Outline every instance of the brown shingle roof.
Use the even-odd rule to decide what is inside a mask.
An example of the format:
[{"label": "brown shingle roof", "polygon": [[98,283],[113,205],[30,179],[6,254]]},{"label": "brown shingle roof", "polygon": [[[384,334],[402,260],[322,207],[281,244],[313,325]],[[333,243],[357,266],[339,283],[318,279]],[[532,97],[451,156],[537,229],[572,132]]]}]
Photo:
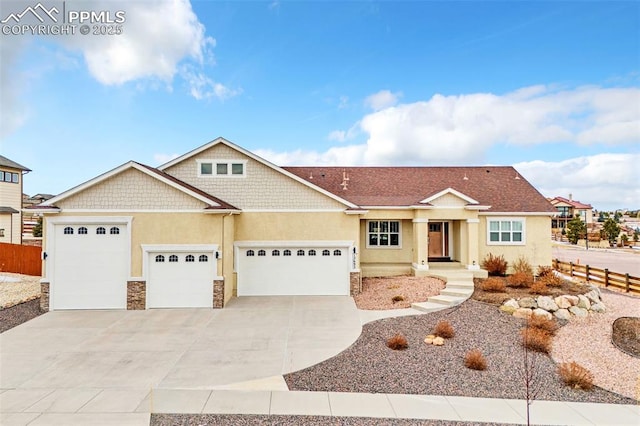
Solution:
[{"label": "brown shingle roof", "polygon": [[571,200],[563,197],[558,196],[550,200],[553,204],[553,201],[562,202],[570,205],[574,208],[579,209],[592,209],[592,206],[589,204],[585,204],[578,201]]},{"label": "brown shingle roof", "polygon": [[[451,188],[477,201],[482,205],[491,206],[490,212],[543,212],[554,213],[558,211],[534,187],[511,166],[462,167],[282,167],[286,170],[320,187],[362,207],[385,206],[406,206],[419,205],[421,201],[442,191]],[[343,181],[343,173],[349,178],[346,191],[341,185]]]}]

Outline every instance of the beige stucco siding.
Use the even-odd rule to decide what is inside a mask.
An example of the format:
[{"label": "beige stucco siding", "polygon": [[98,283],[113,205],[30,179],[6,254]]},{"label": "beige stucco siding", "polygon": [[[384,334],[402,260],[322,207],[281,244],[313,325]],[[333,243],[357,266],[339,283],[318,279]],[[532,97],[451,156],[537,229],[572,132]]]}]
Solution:
[{"label": "beige stucco siding", "polygon": [[[345,205],[245,155],[223,144],[218,144],[163,171],[231,204],[242,209],[345,209]],[[235,160],[246,161],[246,177],[217,177],[213,176],[199,177],[198,173],[199,161],[214,160]]]},{"label": "beige stucco siding", "polygon": [[[20,212],[22,208],[22,180],[24,176],[20,170],[8,168],[1,168],[0,170],[11,173],[18,173],[19,179],[19,183],[5,182],[0,182],[0,207],[10,207]],[[21,213],[10,214],[8,213],[0,213],[0,229],[4,229],[4,237],[0,237],[0,242],[7,243],[21,244],[22,238],[22,218]]]},{"label": "beige stucco siding", "polygon": [[291,240],[300,241],[313,240],[326,241],[330,240],[353,241],[357,246],[359,239],[358,216],[347,215],[342,212],[302,212],[298,213],[280,212],[267,213],[269,212],[255,213],[248,212],[236,217],[236,241],[266,241]]},{"label": "beige stucco siding", "polygon": [[363,220],[360,224],[360,262],[364,264],[371,263],[412,263],[413,231],[412,220],[401,220],[401,248],[379,248],[377,247],[367,248],[367,221]]},{"label": "beige stucco siding", "polygon": [[435,199],[430,202],[433,206],[450,207],[464,207],[468,202],[455,195],[450,193],[447,193]]},{"label": "beige stucco siding", "polygon": [[187,194],[136,169],[128,169],[116,175],[87,189],[58,202],[57,206],[63,209],[149,209],[167,210],[188,209],[202,209],[207,206],[202,202]]},{"label": "beige stucco siding", "polygon": [[[551,221],[549,216],[523,216],[509,215],[509,217],[515,218],[522,217],[526,218],[525,227],[526,237],[526,244],[522,245],[491,245],[487,244],[488,240],[487,231],[487,224],[489,219],[495,219],[495,216],[481,216],[479,226],[479,238],[480,244],[479,249],[481,262],[490,252],[494,255],[503,255],[510,264],[520,256],[524,256],[530,263],[535,268],[540,265],[551,265],[552,255],[552,249],[550,237],[551,231]],[[508,272],[512,272],[510,267]]]}]

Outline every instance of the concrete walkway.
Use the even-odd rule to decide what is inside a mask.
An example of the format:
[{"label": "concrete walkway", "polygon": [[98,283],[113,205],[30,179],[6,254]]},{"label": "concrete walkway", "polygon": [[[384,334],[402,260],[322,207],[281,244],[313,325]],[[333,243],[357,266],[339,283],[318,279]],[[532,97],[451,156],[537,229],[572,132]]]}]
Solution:
[{"label": "concrete walkway", "polygon": [[[90,409],[91,402],[82,403],[80,396],[83,390],[77,390],[63,398],[52,399],[44,390],[41,400],[31,407],[17,413],[5,412],[8,403],[19,404],[18,395],[4,402],[0,422],[3,426],[24,425],[34,426],[53,425],[115,425],[148,426],[151,413],[282,415],[298,415],[437,420],[526,424],[526,402],[522,400],[477,398],[447,396],[285,391],[199,390],[157,389],[149,392],[143,401],[136,408],[126,412],[105,412]],[[530,409],[532,424],[551,425],[638,425],[640,421],[640,406],[550,401],[534,401]],[[40,411],[45,405],[49,410]]]}]

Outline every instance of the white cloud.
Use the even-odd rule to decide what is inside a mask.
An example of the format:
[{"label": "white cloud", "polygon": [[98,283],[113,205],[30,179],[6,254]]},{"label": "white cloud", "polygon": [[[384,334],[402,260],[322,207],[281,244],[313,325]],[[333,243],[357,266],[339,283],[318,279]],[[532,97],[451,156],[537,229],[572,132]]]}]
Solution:
[{"label": "white cloud", "polygon": [[181,76],[185,80],[189,87],[189,92],[195,99],[200,100],[215,98],[221,100],[225,100],[240,94],[242,93],[242,89],[231,89],[220,83],[215,82],[205,74],[191,66],[184,66],[180,72]]},{"label": "white cloud", "polygon": [[161,165],[166,163],[180,156],[176,153],[171,154],[161,153],[157,153],[152,156],[156,165]]},{"label": "white cloud", "polygon": [[536,161],[519,163],[514,165],[542,194],[549,197],[558,196],[568,197],[571,192],[574,199],[582,202],[592,204],[595,208],[608,210],[618,208],[637,208],[640,201],[640,176],[637,167],[640,162],[640,154],[614,154],[607,153],[590,156],[578,157],[556,162]]},{"label": "white cloud", "polygon": [[335,130],[329,133],[327,139],[331,141],[345,142],[345,141],[354,139],[360,132],[360,123],[357,123],[347,130]]},{"label": "white cloud", "polygon": [[364,102],[366,106],[376,111],[396,105],[399,99],[402,95],[402,92],[393,93],[388,90],[382,90],[378,92],[367,97]]},{"label": "white cloud", "polygon": [[339,97],[339,100],[338,109],[343,109],[347,107],[348,105],[349,98],[346,96],[343,95]]}]

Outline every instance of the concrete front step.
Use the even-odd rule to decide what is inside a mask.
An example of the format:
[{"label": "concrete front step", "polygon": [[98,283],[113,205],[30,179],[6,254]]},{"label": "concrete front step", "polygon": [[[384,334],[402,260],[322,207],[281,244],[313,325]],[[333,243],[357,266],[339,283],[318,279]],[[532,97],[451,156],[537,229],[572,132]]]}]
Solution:
[{"label": "concrete front step", "polygon": [[451,306],[458,305],[468,298],[466,297],[453,296],[445,295],[441,295],[430,297],[428,298],[428,302],[436,303],[444,305]]},{"label": "concrete front step", "polygon": [[429,301],[426,302],[412,303],[411,307],[416,310],[422,311],[425,312],[434,312],[439,311],[445,309],[447,309],[447,306],[439,303],[427,302]]},{"label": "concrete front step", "polygon": [[470,297],[473,293],[473,288],[469,289],[457,288],[451,288],[448,286],[440,292],[440,295],[454,296],[458,297],[462,297],[466,298]]},{"label": "concrete front step", "polygon": [[446,282],[446,287],[455,286],[474,288],[474,283],[470,280],[450,280]]}]

